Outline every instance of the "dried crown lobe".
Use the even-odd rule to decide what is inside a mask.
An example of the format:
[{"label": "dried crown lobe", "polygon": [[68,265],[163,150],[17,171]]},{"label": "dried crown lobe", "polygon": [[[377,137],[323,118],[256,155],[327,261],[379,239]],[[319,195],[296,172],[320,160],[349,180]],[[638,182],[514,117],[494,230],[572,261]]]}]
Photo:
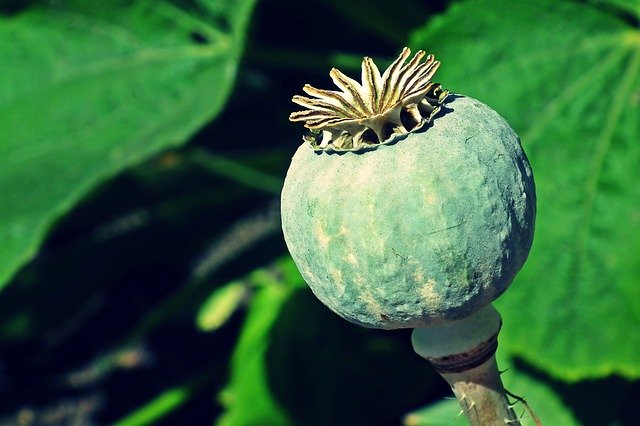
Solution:
[{"label": "dried crown lobe", "polygon": [[295,95],[292,102],[309,109],[292,113],[290,117],[290,121],[303,121],[311,133],[303,138],[317,150],[354,151],[391,142],[395,136],[405,134],[419,129],[436,115],[448,94],[440,85],[430,81],[441,63],[431,55],[427,55],[425,61],[421,62],[425,55],[425,51],[419,50],[410,61],[406,62],[410,55],[410,50],[405,47],[399,57],[381,74],[371,58],[365,57],[362,63],[361,84],[334,68],[329,74],[340,91],[324,90],[305,85],[302,90],[311,97]]}]

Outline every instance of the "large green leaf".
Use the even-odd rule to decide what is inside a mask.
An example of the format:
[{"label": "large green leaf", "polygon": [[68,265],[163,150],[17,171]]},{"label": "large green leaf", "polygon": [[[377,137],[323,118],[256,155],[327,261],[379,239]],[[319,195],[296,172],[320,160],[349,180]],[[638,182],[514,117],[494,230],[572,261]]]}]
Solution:
[{"label": "large green leaf", "polygon": [[56,6],[35,8],[15,16],[0,18],[0,61],[3,65],[0,76],[0,152],[3,162],[0,172],[0,289],[10,279],[17,269],[33,256],[51,224],[99,182],[167,147],[179,144],[221,110],[232,88],[250,11],[255,1],[217,2],[203,20],[164,1],[125,1],[105,2],[94,1],[54,2]]},{"label": "large green leaf", "polygon": [[453,91],[475,97],[491,105],[511,122],[520,135],[533,167],[538,197],[538,216],[534,245],[528,262],[512,287],[498,304],[506,322],[500,343],[502,347],[561,378],[568,380],[618,373],[630,377],[640,377],[640,332],[640,229],[640,30],[633,26],[634,18],[609,15],[611,9],[564,1],[474,0],[454,4],[449,11],[413,33],[411,44],[435,53],[443,64],[437,78]]}]

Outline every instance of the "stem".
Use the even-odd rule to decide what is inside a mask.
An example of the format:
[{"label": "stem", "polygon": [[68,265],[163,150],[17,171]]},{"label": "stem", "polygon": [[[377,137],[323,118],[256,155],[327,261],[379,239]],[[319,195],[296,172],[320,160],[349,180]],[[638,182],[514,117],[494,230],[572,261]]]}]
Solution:
[{"label": "stem", "polygon": [[520,422],[511,407],[502,384],[495,357],[497,346],[497,337],[502,324],[500,315],[493,306],[487,305],[463,318],[427,327],[414,329],[412,336],[412,345],[417,354],[428,360],[450,385],[471,425],[476,426],[495,426],[503,425],[520,426]]},{"label": "stem", "polygon": [[471,425],[474,426],[503,425],[520,426],[520,423],[506,396],[497,367],[495,356],[491,356],[488,360],[478,366],[466,371],[458,373],[441,373],[442,377],[449,383]]}]

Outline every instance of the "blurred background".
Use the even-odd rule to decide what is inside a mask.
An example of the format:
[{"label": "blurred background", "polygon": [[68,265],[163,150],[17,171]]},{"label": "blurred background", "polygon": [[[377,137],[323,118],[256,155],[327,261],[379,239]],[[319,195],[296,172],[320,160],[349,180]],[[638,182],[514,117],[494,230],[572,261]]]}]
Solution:
[{"label": "blurred background", "polygon": [[[291,155],[301,142],[302,128],[287,121],[295,107],[289,100],[306,83],[331,89],[328,71],[334,66],[357,79],[363,55],[385,68],[404,45],[434,53],[443,63],[435,78],[452,92],[475,97],[497,109],[517,130],[534,169],[538,196],[537,233],[529,262],[497,304],[504,320],[498,356],[507,389],[524,399],[545,425],[640,425],[640,166],[640,0],[464,0],[460,1],[378,0],[216,0],[0,1],[0,381],[0,425],[205,425],[465,425],[448,387],[410,348],[410,330],[390,331],[365,330],[338,318],[312,296],[288,256],[280,230],[278,197]],[[535,424],[524,403],[514,401],[524,424]]]}]

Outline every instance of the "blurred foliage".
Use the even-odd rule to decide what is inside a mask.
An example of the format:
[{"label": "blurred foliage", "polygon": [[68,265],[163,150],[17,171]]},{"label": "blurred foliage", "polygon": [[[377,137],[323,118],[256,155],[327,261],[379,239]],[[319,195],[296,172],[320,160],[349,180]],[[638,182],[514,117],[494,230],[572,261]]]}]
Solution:
[{"label": "blurred foliage", "polygon": [[[527,1],[485,0],[437,1],[397,0],[392,7],[384,0],[261,0],[1,1],[0,5],[0,151],[4,159],[0,177],[0,424],[223,424],[227,425],[284,424],[463,424],[446,384],[411,350],[408,331],[385,332],[358,328],[330,313],[310,294],[288,256],[280,234],[277,195],[290,157],[300,141],[301,129],[287,123],[291,98],[306,82],[329,88],[328,71],[333,65],[356,77],[364,54],[385,66],[404,44],[432,52],[444,62],[436,78],[450,90],[479,98],[504,115],[518,131],[534,168],[539,200],[537,234],[529,262],[499,305],[505,321],[499,352],[507,389],[524,398],[544,424],[640,425],[640,357],[640,143],[640,0]],[[531,417],[520,401],[515,405],[527,425]]]}]

